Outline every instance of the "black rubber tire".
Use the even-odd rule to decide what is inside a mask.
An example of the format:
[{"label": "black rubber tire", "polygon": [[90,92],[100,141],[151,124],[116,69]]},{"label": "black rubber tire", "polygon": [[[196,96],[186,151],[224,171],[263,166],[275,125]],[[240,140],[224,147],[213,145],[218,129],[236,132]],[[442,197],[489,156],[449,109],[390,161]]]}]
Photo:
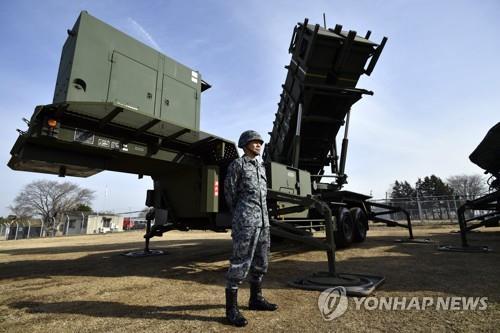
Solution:
[{"label": "black rubber tire", "polygon": [[354,224],[353,239],[354,242],[361,242],[365,241],[367,235],[368,225],[368,219],[366,214],[361,208],[357,207],[350,208],[350,213]]},{"label": "black rubber tire", "polygon": [[337,215],[337,231],[334,232],[336,247],[339,248],[345,248],[350,246],[353,241],[354,224],[350,213],[349,209],[345,208],[339,208]]}]

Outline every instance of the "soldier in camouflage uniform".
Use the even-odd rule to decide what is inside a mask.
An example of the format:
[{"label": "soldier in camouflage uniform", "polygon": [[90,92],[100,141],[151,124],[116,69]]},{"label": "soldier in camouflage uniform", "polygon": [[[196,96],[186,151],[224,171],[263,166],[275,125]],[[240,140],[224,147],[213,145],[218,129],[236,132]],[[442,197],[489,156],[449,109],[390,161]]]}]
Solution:
[{"label": "soldier in camouflage uniform", "polygon": [[260,150],[263,143],[261,136],[256,131],[244,131],[240,137],[238,147],[243,148],[245,154],[232,162],[228,169],[224,184],[225,198],[233,214],[232,225],[233,252],[230,261],[230,266],[226,275],[227,282],[226,289],[226,316],[233,325],[244,326],[248,323],[238,310],[237,297],[238,287],[250,272],[251,293],[249,303],[249,310],[273,311],[277,309],[277,305],[269,303],[262,295],[261,289],[262,277],[267,272],[270,243],[269,222],[266,203],[267,185],[265,170],[261,163],[255,158],[260,154]]}]

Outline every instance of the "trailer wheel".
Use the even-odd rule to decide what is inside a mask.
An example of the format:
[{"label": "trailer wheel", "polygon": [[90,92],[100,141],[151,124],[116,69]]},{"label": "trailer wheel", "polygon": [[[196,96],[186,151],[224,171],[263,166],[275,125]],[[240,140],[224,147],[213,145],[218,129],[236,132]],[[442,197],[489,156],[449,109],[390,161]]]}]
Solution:
[{"label": "trailer wheel", "polygon": [[350,208],[350,213],[354,224],[353,239],[354,242],[361,242],[365,241],[367,233],[368,227],[368,219],[366,214],[361,208],[357,207]]},{"label": "trailer wheel", "polygon": [[335,238],[335,242],[338,248],[343,248],[347,247],[351,244],[353,240],[354,224],[349,209],[345,208],[341,208],[338,212],[337,219],[337,230],[334,234]]}]

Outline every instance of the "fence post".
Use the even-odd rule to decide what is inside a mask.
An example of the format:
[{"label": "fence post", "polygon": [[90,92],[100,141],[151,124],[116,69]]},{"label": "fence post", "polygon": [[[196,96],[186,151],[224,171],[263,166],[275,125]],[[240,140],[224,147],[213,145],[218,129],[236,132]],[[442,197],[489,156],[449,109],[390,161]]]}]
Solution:
[{"label": "fence post", "polygon": [[449,200],[446,200],[448,212],[448,216],[451,222],[453,222],[452,214],[450,214],[451,210],[449,202]]},{"label": "fence post", "polygon": [[422,210],[420,201],[419,197],[419,193],[417,189],[416,192],[416,197],[418,208],[419,220],[420,218],[421,223],[423,223],[422,214]]},{"label": "fence post", "polygon": [[70,215],[66,214],[66,220],[67,224],[66,227],[66,231],[65,235],[67,236],[68,234],[70,221],[69,216]]},{"label": "fence post", "polygon": [[457,206],[456,197],[454,194],[453,199],[455,211],[455,217],[459,218],[457,216],[458,207]]},{"label": "fence post", "polygon": [[52,216],[52,237],[55,237],[57,232],[56,227],[56,221],[55,216]]},{"label": "fence post", "polygon": [[[78,233],[82,234],[83,225],[84,225],[85,216],[83,212],[81,212],[82,218],[80,225],[80,232]],[[86,232],[85,233],[86,235]]]}]

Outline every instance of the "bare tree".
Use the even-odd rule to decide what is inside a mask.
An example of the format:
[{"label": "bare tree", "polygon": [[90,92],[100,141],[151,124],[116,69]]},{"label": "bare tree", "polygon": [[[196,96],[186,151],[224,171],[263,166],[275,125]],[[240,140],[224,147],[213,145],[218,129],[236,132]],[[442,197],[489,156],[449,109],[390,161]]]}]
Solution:
[{"label": "bare tree", "polygon": [[20,205],[16,205],[14,206],[10,206],[8,207],[13,215],[14,215],[19,219],[28,219],[32,217],[33,213],[33,211],[27,207],[25,206]]},{"label": "bare tree", "polygon": [[467,175],[463,174],[461,175],[450,176],[447,180],[448,185],[453,188],[454,192],[459,195],[469,198],[473,198],[479,196],[483,194],[487,191],[488,187],[486,181],[484,177],[478,174]]},{"label": "bare tree", "polygon": [[69,182],[60,183],[56,181],[43,180],[39,180],[27,184],[16,197],[13,205],[8,208],[15,214],[22,214],[22,216],[28,216],[35,215],[40,216],[43,220],[45,228],[50,229],[54,232],[56,227],[54,222],[56,217],[64,212],[74,210],[81,204],[89,205],[94,197],[94,192],[88,189],[81,188],[76,184]]}]

